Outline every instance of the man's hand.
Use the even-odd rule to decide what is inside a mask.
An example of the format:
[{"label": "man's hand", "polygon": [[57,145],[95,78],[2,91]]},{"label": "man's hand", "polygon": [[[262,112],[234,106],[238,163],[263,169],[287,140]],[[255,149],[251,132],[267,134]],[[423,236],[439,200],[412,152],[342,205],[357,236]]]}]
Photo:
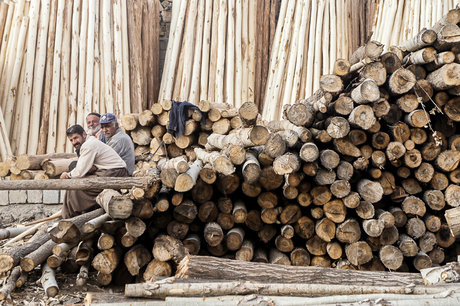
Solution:
[{"label": "man's hand", "polygon": [[64,172],[60,175],[60,179],[69,179],[71,178],[68,172]]}]

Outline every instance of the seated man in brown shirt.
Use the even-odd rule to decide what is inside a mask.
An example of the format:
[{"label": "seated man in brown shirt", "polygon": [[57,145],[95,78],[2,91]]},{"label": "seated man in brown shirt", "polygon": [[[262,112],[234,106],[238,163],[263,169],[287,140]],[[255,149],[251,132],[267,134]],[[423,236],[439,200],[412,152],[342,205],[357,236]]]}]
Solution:
[{"label": "seated man in brown shirt", "polygon": [[[62,173],[60,179],[77,178],[81,178],[87,176],[90,172],[92,176],[103,177],[117,177],[128,176],[128,172],[126,168],[126,164],[121,158],[111,147],[96,139],[95,137],[87,135],[82,126],[78,125],[72,125],[66,132],[67,137],[71,142],[75,149],[81,151],[75,168],[71,171]],[[96,197],[103,190],[68,190],[65,195],[62,212],[62,218],[69,218],[91,209],[96,205]]]}]

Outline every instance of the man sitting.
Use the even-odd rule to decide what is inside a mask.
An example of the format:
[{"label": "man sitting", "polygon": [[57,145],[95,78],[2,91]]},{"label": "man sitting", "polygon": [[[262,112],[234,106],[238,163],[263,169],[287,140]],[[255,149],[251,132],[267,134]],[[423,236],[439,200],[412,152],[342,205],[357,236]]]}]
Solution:
[{"label": "man sitting", "polygon": [[129,175],[132,175],[134,168],[135,163],[134,146],[132,139],[120,128],[115,115],[111,113],[107,113],[102,115],[100,119],[101,129],[103,134],[107,140],[105,143],[114,149],[126,163]]},{"label": "man sitting", "polygon": [[106,139],[103,134],[101,130],[100,117],[101,117],[99,113],[91,112],[86,116],[87,130],[87,135],[96,137],[98,139],[105,143],[106,143]]},{"label": "man sitting", "polygon": [[[80,178],[87,176],[90,172],[94,171],[92,176],[99,177],[119,177],[128,176],[128,172],[126,168],[126,164],[114,150],[109,146],[98,140],[92,136],[88,136],[81,125],[74,125],[67,129],[66,134],[68,138],[71,142],[75,149],[81,151],[75,168],[69,172],[63,172],[60,177],[61,179]],[[62,212],[62,218],[69,218],[89,210],[97,205],[95,198],[102,190],[67,190],[65,195]]]}]

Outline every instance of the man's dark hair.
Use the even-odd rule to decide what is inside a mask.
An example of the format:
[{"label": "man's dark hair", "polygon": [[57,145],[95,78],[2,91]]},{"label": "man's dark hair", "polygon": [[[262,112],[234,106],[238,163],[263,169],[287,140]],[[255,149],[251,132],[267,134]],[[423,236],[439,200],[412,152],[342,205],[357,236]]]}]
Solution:
[{"label": "man's dark hair", "polygon": [[86,118],[87,117],[91,115],[94,115],[100,118],[102,116],[100,114],[95,112],[92,112],[88,114],[87,114]]},{"label": "man's dark hair", "polygon": [[78,124],[72,126],[67,129],[66,134],[68,136],[70,136],[77,133],[78,134],[83,136],[84,130],[82,126]]}]

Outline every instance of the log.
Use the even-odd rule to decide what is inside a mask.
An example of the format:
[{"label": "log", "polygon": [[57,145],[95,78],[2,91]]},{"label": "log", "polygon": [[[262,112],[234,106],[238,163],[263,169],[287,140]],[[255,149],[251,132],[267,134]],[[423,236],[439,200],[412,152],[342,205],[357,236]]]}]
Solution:
[{"label": "log", "polygon": [[170,263],[168,262],[159,261],[155,259],[153,259],[147,266],[145,270],[143,275],[143,279],[146,281],[153,281],[157,278],[164,277],[168,277],[172,275],[172,268]]},{"label": "log", "polygon": [[178,240],[166,235],[161,235],[156,237],[154,243],[153,250],[153,254],[154,258],[160,261],[168,261],[172,259],[175,263],[179,263],[187,254],[186,250],[182,243]]},{"label": "log", "polygon": [[390,245],[385,245],[380,249],[379,253],[379,257],[381,261],[385,267],[391,270],[395,270],[399,268],[402,264],[404,258],[402,253],[399,249],[394,246]]},{"label": "log", "polygon": [[11,298],[11,293],[16,287],[16,282],[19,277],[20,277],[21,273],[21,268],[18,266],[13,269],[13,270],[8,278],[0,290],[0,300],[4,301],[5,300],[10,300]]},{"label": "log", "polygon": [[96,202],[103,208],[107,215],[114,219],[124,219],[128,218],[131,214],[133,209],[133,201],[129,197],[121,195],[120,193],[112,189],[104,189],[96,198]]},{"label": "log", "polygon": [[130,249],[124,256],[124,263],[128,270],[130,274],[134,276],[139,274],[140,270],[148,263],[151,261],[151,254],[143,245],[139,244]]},{"label": "log", "polygon": [[427,81],[432,85],[433,89],[438,90],[445,90],[457,85],[460,81],[460,80],[457,76],[460,68],[460,64],[455,63],[451,63],[442,66],[442,67],[434,71],[427,75]]},{"label": "log", "polygon": [[120,262],[122,258],[121,257],[120,250],[118,250],[114,248],[106,250],[105,250],[97,254],[93,259],[91,264],[93,268],[102,273],[106,274],[110,274],[113,272]]},{"label": "log", "polygon": [[10,181],[2,180],[0,183],[0,190],[87,190],[110,189],[122,189],[134,187],[137,187],[145,189],[155,180],[150,177],[127,177],[123,178],[117,177],[105,178],[99,177],[101,178],[82,178],[62,180],[61,179],[39,180]]},{"label": "log", "polygon": [[20,247],[17,247],[13,249],[1,252],[0,257],[0,272],[5,272],[10,271],[13,267],[18,265],[21,259],[38,248],[49,240],[49,236],[46,232],[46,229],[43,225],[32,238],[25,244]]},{"label": "log", "polygon": [[[245,280],[250,281],[265,281],[269,275],[272,275],[272,282],[295,283],[300,282],[304,283],[313,282],[316,284],[324,283],[330,286],[335,284],[354,285],[361,285],[359,277],[375,277],[375,281],[382,285],[392,285],[403,284],[407,276],[417,283],[421,284],[421,280],[420,276],[412,274],[404,274],[389,272],[370,272],[331,269],[327,269],[316,267],[287,266],[281,265],[269,265],[258,262],[247,262],[207,256],[187,256],[179,265],[176,274],[176,278],[201,279],[211,279],[215,280],[216,276],[226,280],[239,280],[244,276]],[[206,265],[206,269],[201,268]]]},{"label": "log", "polygon": [[84,224],[89,221],[99,216],[104,214],[104,210],[101,208],[72,218],[59,221],[58,225],[54,227],[50,230],[50,235],[52,240],[57,243],[64,243],[62,242],[71,243],[78,242],[81,237],[81,231]]},{"label": "log", "polygon": [[103,224],[107,221],[112,219],[112,217],[108,214],[106,213],[87,222],[83,225],[82,232],[84,234],[88,234],[93,232],[97,229],[101,228]]},{"label": "log", "polygon": [[445,211],[445,217],[452,236],[457,238],[460,236],[460,232],[459,221],[458,222],[460,209],[459,207],[454,207],[456,208],[452,208]]},{"label": "log", "polygon": [[52,254],[52,250],[53,248],[57,243],[52,240],[48,240],[48,241],[32,252],[30,253],[26,256],[22,258],[20,263],[21,269],[27,272],[28,272],[32,271],[35,267],[42,263],[46,261],[48,257]]}]

